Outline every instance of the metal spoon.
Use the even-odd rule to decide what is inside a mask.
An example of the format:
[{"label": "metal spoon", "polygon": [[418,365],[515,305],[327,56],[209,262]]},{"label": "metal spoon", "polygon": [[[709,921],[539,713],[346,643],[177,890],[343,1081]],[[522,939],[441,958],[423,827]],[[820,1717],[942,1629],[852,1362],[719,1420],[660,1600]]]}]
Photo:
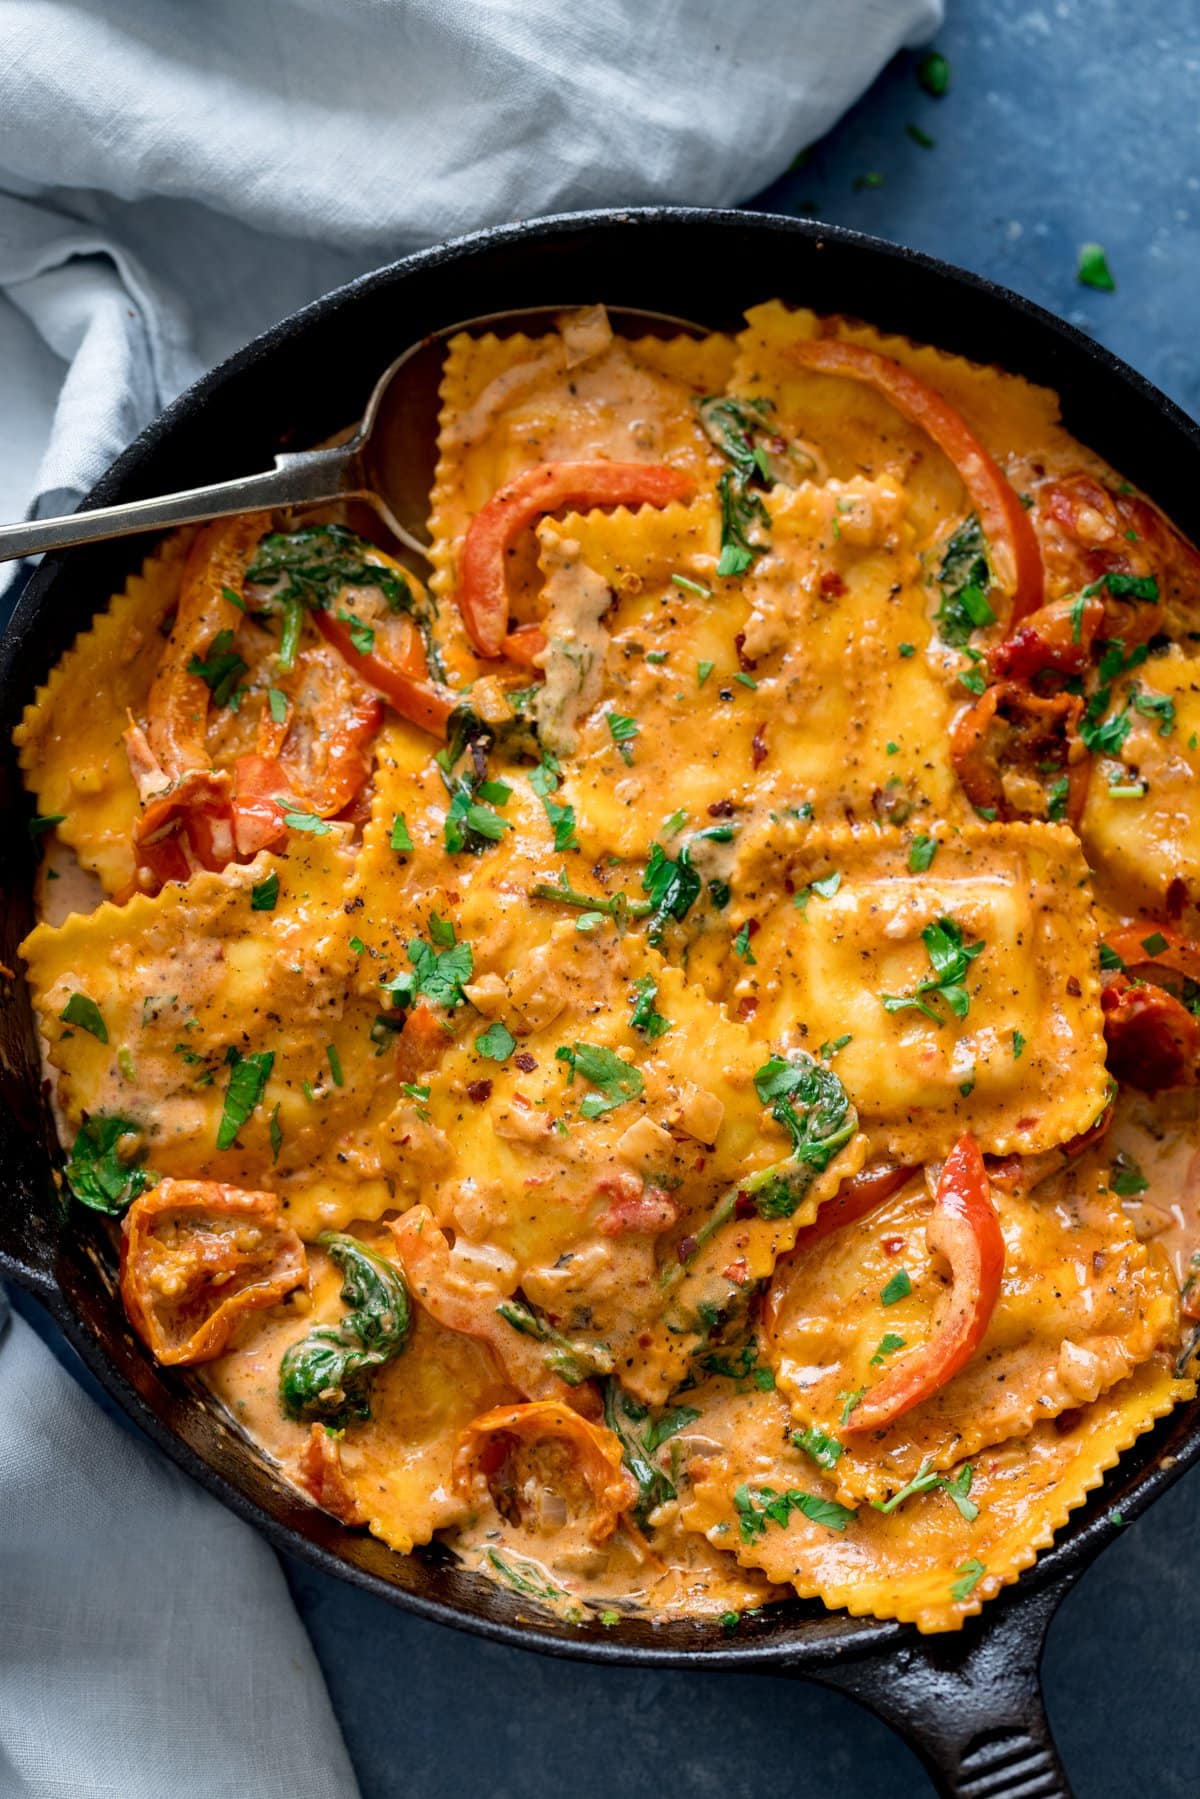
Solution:
[{"label": "metal spoon", "polygon": [[[459,332],[510,323],[515,331],[530,325],[541,328],[571,307],[546,306],[488,314],[452,324],[411,346],[390,365],[376,383],[356,432],[344,444],[330,448],[277,455],[271,471],[122,505],[75,512],[67,516],[0,527],[0,561],[158,528],[193,523],[247,511],[300,506],[353,498],[369,503],[393,535],[417,555],[426,555],[425,518],[436,458],[438,389],[443,341]],[[699,334],[705,329],[696,323],[653,311],[611,307],[610,314],[624,332],[664,335],[664,329]]]}]

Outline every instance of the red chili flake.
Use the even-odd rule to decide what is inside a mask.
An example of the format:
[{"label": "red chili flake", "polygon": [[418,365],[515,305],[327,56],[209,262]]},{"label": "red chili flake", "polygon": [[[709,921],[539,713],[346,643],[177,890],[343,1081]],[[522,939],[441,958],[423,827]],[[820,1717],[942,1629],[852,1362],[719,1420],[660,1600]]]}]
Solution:
[{"label": "red chili flake", "polygon": [[906,1239],[902,1236],[889,1236],[882,1240],[881,1247],[888,1256],[899,1254],[904,1248]]},{"label": "red chili flake", "polygon": [[735,808],[733,801],[729,799],[722,799],[710,804],[707,808],[708,815],[713,818],[728,818],[734,816]]},{"label": "red chili flake", "polygon": [[840,574],[835,570],[831,569],[823,573],[819,582],[819,590],[823,598],[832,599],[837,598],[847,591],[845,582]]},{"label": "red chili flake", "polygon": [[696,1236],[689,1236],[680,1240],[677,1246],[677,1258],[681,1265],[685,1265],[698,1248],[698,1242]]},{"label": "red chili flake", "polygon": [[1077,977],[1072,975],[1068,979],[1066,984],[1068,993],[1073,997],[1080,997],[1081,991],[1081,987]]},{"label": "red chili flake", "polygon": [[756,1011],[759,1003],[757,995],[747,995],[740,1000],[737,1007],[737,1014],[739,1021],[746,1022]]},{"label": "red chili flake", "polygon": [[493,1088],[493,1083],[491,1079],[481,1079],[468,1084],[466,1091],[469,1099],[476,1104],[483,1104],[490,1098]]},{"label": "red chili flake", "polygon": [[536,1070],[537,1064],[535,1057],[528,1052],[521,1052],[513,1057],[515,1066],[523,1072],[530,1073]]},{"label": "red chili flake", "polygon": [[748,1264],[743,1256],[729,1265],[723,1272],[723,1277],[736,1285],[743,1285],[751,1278]]},{"label": "red chili flake", "polygon": [[768,753],[765,738],[765,725],[760,725],[756,730],[751,747],[751,759],[753,768],[758,769],[766,759]]},{"label": "red chili flake", "polygon": [[757,919],[751,918],[746,923],[746,928],[748,936],[752,938],[758,934],[761,928],[760,923]]},{"label": "red chili flake", "polygon": [[744,1190],[739,1190],[735,1203],[735,1217],[743,1219],[755,1216],[756,1210],[752,1196]]},{"label": "red chili flake", "polygon": [[1107,1261],[1107,1257],[1106,1252],[1098,1250],[1093,1252],[1092,1258],[1093,1272],[1097,1275],[1101,1274]]},{"label": "red chili flake", "polygon": [[740,671],[748,673],[752,673],[757,668],[757,661],[748,657],[744,654],[745,632],[738,632],[734,639],[734,644],[737,655]]}]

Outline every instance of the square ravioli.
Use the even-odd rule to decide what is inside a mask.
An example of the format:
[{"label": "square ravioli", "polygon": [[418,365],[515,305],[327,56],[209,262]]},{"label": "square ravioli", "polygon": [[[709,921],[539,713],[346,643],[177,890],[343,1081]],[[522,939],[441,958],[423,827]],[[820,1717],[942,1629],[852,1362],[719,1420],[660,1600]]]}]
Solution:
[{"label": "square ravioli", "polygon": [[742,1017],[753,1017],[756,1032],[773,1041],[825,1047],[878,1148],[912,1163],[944,1156],[962,1131],[972,1131],[984,1152],[1033,1154],[1090,1129],[1107,1102],[1109,1090],[1099,997],[1098,942],[1083,854],[1069,829],[1042,825],[935,827],[928,833],[818,831],[782,818],[748,840],[738,854],[726,944],[719,951],[715,932],[700,941],[692,969]]},{"label": "square ravioli", "polygon": [[[589,847],[633,857],[647,851],[647,819],[681,810],[698,822],[736,808],[795,805],[822,822],[969,816],[947,753],[953,701],[924,651],[930,643],[929,601],[911,545],[903,492],[895,483],[859,480],[776,489],[766,498],[770,546],[739,579],[720,578],[720,517],[715,498],[642,512],[573,516],[541,525],[546,683],[536,705],[541,738],[565,759],[566,785]],[[580,627],[581,599],[595,584],[599,616],[586,634]],[[851,690],[843,678],[851,660],[859,673]]]}]

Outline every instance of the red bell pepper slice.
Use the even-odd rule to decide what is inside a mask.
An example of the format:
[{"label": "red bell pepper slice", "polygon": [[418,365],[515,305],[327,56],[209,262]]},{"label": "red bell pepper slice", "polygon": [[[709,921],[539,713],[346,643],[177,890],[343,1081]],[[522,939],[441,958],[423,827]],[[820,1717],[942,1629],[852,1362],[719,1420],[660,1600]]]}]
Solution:
[{"label": "red bell pepper slice", "polygon": [[948,1302],[930,1340],[897,1363],[865,1396],[845,1424],[845,1431],[860,1434],[885,1428],[940,1390],[967,1363],[984,1338],[999,1295],[1005,1260],[1005,1247],[983,1160],[974,1137],[965,1133],[948,1156],[938,1182],[934,1210],[926,1228],[926,1243],[949,1261],[952,1281]]},{"label": "red bell pepper slice", "polygon": [[322,608],[315,608],[311,616],[321,634],[342,656],[359,677],[383,695],[405,719],[436,736],[444,736],[447,721],[461,698],[429,680],[416,629],[412,627],[408,646],[400,662],[385,659],[373,650],[365,654],[356,649],[351,640],[351,626]]},{"label": "red bell pepper slice", "polygon": [[476,514],[466,534],[459,565],[458,602],[468,634],[480,655],[495,659],[506,653],[509,606],[506,578],[506,559],[517,539],[543,515],[564,509],[585,510],[610,506],[662,506],[691,498],[694,483],[679,470],[662,465],[599,461],[565,462],[537,464],[500,488]]},{"label": "red bell pepper slice", "polygon": [[795,1265],[805,1252],[829,1235],[875,1210],[902,1187],[914,1170],[905,1166],[884,1165],[864,1170],[843,1183],[836,1194],[821,1205],[813,1223],[800,1230],[792,1250],[778,1259],[764,1305],[762,1325],[770,1338],[781,1316]]},{"label": "red bell pepper slice", "polygon": [[997,570],[1011,597],[1010,626],[1042,606],[1044,582],[1042,559],[1036,533],[1019,497],[988,450],[949,401],[897,361],[864,346],[838,338],[817,338],[791,347],[790,356],[816,372],[859,380],[878,391],[907,419],[927,433],[956,468],[976,510],[995,559],[998,550],[1007,565]]}]

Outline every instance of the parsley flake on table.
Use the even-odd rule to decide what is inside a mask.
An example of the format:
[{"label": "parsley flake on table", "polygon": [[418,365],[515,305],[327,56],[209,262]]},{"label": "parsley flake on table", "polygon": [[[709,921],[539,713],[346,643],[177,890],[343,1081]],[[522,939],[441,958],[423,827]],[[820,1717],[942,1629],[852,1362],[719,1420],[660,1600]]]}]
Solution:
[{"label": "parsley flake on table", "polygon": [[1080,284],[1101,291],[1111,292],[1116,290],[1116,283],[1109,267],[1105,250],[1099,243],[1089,242],[1080,247],[1077,266],[1077,278]]}]

